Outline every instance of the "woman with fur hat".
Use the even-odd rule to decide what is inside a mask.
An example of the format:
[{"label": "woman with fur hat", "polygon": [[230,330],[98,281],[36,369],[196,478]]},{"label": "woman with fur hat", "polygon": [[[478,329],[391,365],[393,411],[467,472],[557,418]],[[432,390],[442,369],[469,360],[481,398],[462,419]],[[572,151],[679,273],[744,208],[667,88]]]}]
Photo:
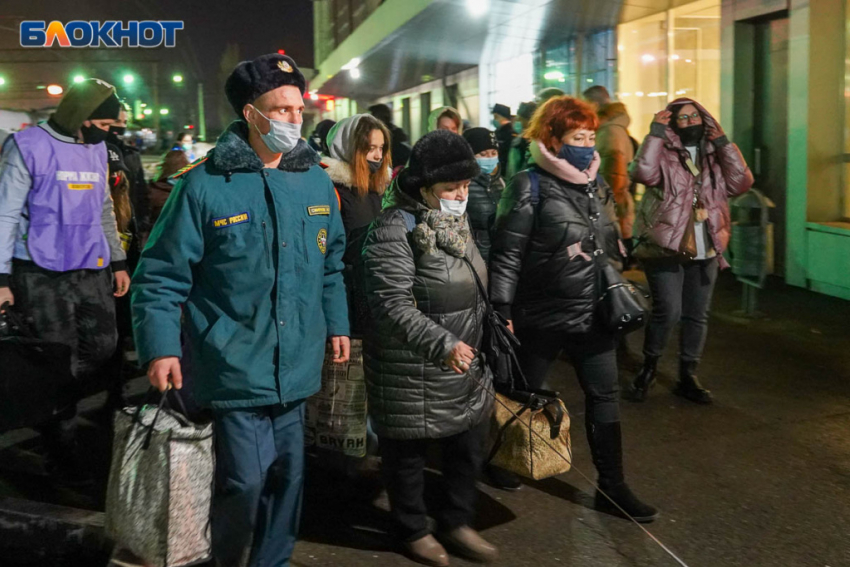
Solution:
[{"label": "woman with fur hat", "polygon": [[713,402],[710,392],[702,386],[695,374],[707,336],[708,311],[718,271],[728,266],[722,255],[729,241],[731,226],[728,199],[746,192],[753,184],[754,178],[736,145],[731,143],[714,117],[696,101],[682,97],[656,115],[650,130],[630,167],[632,181],[645,184],[648,189],[640,205],[635,224],[636,247],[633,255],[643,262],[653,299],[653,308],[644,343],[644,365],[628,392],[634,401],[643,401],[654,383],[657,364],[677,323],[682,322],[679,379],[673,393],[697,403],[706,404]]},{"label": "woman with fur hat", "polygon": [[382,196],[390,180],[390,166],[392,158],[389,145],[390,137],[388,130],[377,118],[367,114],[358,114],[340,121],[332,127],[327,136],[328,157],[323,159],[323,166],[334,184],[337,194],[346,235],[346,252],[343,259],[346,267],[344,271],[349,303],[349,316],[352,334],[356,337],[361,337],[368,317],[368,308],[363,290],[363,281],[361,249],[370,224],[380,214]]},{"label": "woman with fur hat", "polygon": [[[367,292],[373,323],[364,342],[364,360],[370,417],[379,439],[385,481],[398,537],[406,554],[423,565],[448,566],[445,545],[460,555],[479,561],[492,561],[498,551],[470,527],[475,511],[476,484],[492,405],[492,375],[477,353],[482,341],[486,304],[475,280],[487,281],[486,266],[476,248],[465,213],[470,181],[481,172],[472,150],[462,137],[440,129],[423,137],[414,147],[407,168],[402,171],[385,196],[383,211],[371,226],[363,250]],[[443,496],[440,509],[430,511],[437,520],[440,543],[431,533],[423,495],[426,452],[434,444],[442,450]]]}]

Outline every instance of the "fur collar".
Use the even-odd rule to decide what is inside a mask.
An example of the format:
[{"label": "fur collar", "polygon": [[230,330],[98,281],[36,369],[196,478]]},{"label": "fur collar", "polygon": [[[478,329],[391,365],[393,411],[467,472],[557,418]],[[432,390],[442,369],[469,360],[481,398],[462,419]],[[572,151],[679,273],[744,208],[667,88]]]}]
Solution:
[{"label": "fur collar", "polygon": [[[248,142],[248,126],[244,121],[238,120],[230,125],[224,133],[220,136],[212,152],[212,161],[215,167],[225,172],[244,171],[261,171],[265,167],[259,157]],[[320,158],[318,154],[308,146],[302,138],[293,150],[283,156],[278,167],[281,171],[294,172],[305,172],[315,165],[319,164]]]},{"label": "fur collar", "polygon": [[354,184],[354,177],[352,169],[350,165],[344,161],[328,157],[322,157],[322,163],[325,167],[326,172],[334,184],[352,188]]}]

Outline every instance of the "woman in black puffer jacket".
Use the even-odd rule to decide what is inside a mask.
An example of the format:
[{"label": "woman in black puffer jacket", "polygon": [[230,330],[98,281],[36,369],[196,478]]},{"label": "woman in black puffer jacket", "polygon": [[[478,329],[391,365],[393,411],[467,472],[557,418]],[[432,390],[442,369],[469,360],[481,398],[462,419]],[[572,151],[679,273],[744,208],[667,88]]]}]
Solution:
[{"label": "woman in black puffer jacket", "polygon": [[[585,393],[587,434],[601,489],[637,521],[649,522],[657,518],[657,510],[639,501],[625,484],[623,472],[615,335],[601,326],[594,315],[601,295],[598,276],[601,262],[623,260],[612,193],[597,174],[601,160],[594,147],[598,119],[592,107],[567,95],[548,100],[535,114],[527,134],[533,167],[514,176],[500,203],[490,261],[490,298],[494,306],[511,322],[521,343],[520,362],[531,387],[542,387],[548,369],[563,349],[569,355]],[[491,479],[507,488],[516,487],[518,482],[497,469],[491,471]],[[596,494],[597,507],[618,512],[601,493]]]},{"label": "woman in black puffer jacket", "polygon": [[409,164],[385,195],[384,210],[371,226],[363,251],[369,304],[374,325],[364,340],[364,360],[370,417],[378,437],[386,485],[399,537],[412,559],[431,565],[448,565],[445,549],[430,534],[423,496],[425,456],[431,442],[439,444],[443,452],[444,504],[436,515],[442,540],[461,554],[481,561],[495,558],[496,550],[469,527],[474,511],[477,478],[492,405],[492,375],[476,354],[482,340],[486,303],[476,284],[473,268],[484,283],[487,270],[471,236],[465,211],[469,182],[479,171],[470,147],[460,136],[440,129],[423,137],[413,148]]},{"label": "woman in black puffer jacket", "polygon": [[463,136],[472,148],[482,172],[471,181],[469,189],[469,202],[467,211],[475,242],[486,263],[489,259],[489,254],[491,246],[491,237],[494,226],[497,209],[505,184],[501,177],[498,158],[498,142],[493,131],[482,127],[477,127],[464,131]]}]

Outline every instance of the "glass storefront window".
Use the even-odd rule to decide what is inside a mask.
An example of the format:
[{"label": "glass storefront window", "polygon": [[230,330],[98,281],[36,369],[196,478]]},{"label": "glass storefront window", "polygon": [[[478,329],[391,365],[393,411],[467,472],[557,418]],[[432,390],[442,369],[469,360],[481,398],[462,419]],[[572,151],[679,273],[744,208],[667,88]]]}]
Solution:
[{"label": "glass storefront window", "polygon": [[542,88],[556,87],[568,93],[575,92],[576,81],[575,70],[576,65],[575,58],[575,40],[568,40],[553,48],[545,50],[542,79]]},{"label": "glass storefront window", "polygon": [[654,114],[667,104],[667,13],[661,13],[618,26],[618,67],[619,83],[617,98],[627,106],[632,120],[630,131],[634,137],[640,140],[647,134]]},{"label": "glass storefront window", "polygon": [[590,86],[597,85],[605,86],[610,92],[614,92],[614,80],[616,72],[616,38],[613,29],[593,34],[585,37],[583,45],[583,62],[581,70],[582,76],[582,83],[580,87],[581,92]]},{"label": "glass storefront window", "polygon": [[639,140],[648,133],[654,114],[665,107],[667,103],[680,97],[690,97],[698,101],[720,121],[720,0],[699,0],[671,10],[643,18],[618,26],[618,70],[619,78],[618,99],[627,105],[632,119],[631,132]]},{"label": "glass storefront window", "polygon": [[[524,55],[496,63],[490,67],[492,75],[490,80],[491,90],[489,94],[490,108],[496,103],[505,104],[511,108],[512,113],[516,113],[520,102],[534,100],[534,84],[533,80],[534,60],[533,53]],[[488,113],[487,124],[490,121]]]},{"label": "glass storefront window", "polygon": [[702,0],[672,10],[671,15],[673,30],[670,36],[670,64],[669,62],[671,100],[684,96],[696,99],[710,112],[719,118],[720,104],[720,41],[721,5],[717,0]]}]

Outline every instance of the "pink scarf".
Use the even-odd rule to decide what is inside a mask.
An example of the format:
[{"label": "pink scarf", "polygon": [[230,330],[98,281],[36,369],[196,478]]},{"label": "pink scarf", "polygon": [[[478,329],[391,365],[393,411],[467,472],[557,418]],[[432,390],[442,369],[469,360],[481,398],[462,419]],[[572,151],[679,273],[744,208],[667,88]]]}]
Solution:
[{"label": "pink scarf", "polygon": [[560,159],[549,151],[542,142],[538,141],[529,145],[532,160],[534,164],[558,178],[572,184],[580,185],[584,185],[595,180],[600,166],[601,160],[599,153],[595,152],[594,157],[589,167],[584,171],[580,171],[564,159]]}]

